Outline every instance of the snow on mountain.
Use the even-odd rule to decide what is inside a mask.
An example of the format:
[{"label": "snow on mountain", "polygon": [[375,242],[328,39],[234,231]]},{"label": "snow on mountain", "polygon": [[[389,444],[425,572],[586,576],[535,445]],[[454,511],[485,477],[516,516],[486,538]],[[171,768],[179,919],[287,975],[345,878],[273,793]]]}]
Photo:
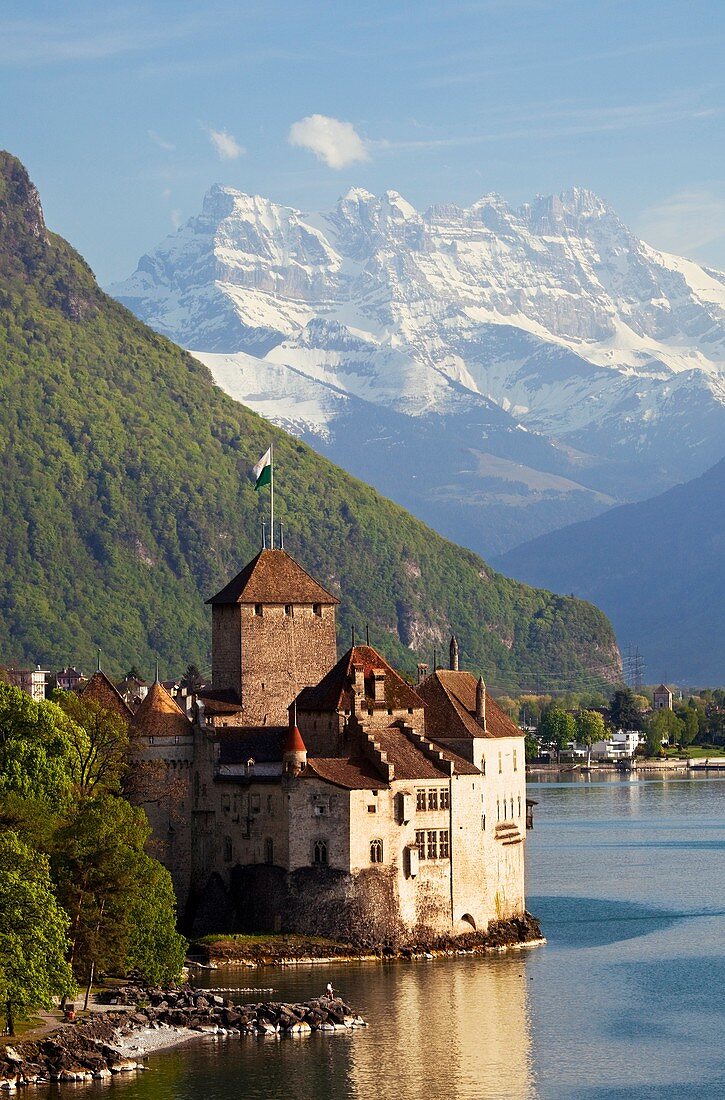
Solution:
[{"label": "snow on mountain", "polygon": [[[227,392],[294,432],[370,481],[374,449],[419,465],[396,464],[396,479],[380,474],[376,484],[448,534],[461,534],[450,513],[454,500],[473,534],[461,539],[481,550],[498,550],[617,501],[645,497],[712,464],[725,453],[725,275],[655,250],[637,239],[604,201],[578,188],[513,209],[497,195],[487,195],[469,207],[436,206],[421,214],[394,190],[379,197],[354,188],[328,213],[308,214],[217,185],[205,197],[202,212],[141,259],[135,273],[111,292],[150,325],[195,352]],[[421,487],[418,436],[436,443],[440,468]],[[392,434],[381,445],[376,426],[383,412]],[[415,501],[403,501],[405,479],[420,486]],[[502,473],[502,461],[521,467],[520,481]],[[471,513],[494,508],[499,528]]]}]

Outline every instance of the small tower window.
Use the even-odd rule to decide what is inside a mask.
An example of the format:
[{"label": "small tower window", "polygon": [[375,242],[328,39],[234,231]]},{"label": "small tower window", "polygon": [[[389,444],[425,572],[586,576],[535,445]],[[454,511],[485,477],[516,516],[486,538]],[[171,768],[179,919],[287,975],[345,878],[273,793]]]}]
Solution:
[{"label": "small tower window", "polygon": [[254,606],[254,616],[262,616],[263,612],[263,605],[260,603],[256,603]]},{"label": "small tower window", "polygon": [[327,841],[320,839],[315,841],[313,848],[313,862],[317,865],[328,865],[328,846]]},{"label": "small tower window", "polygon": [[371,863],[383,863],[383,843],[381,839],[373,839],[370,844],[370,859]]},{"label": "small tower window", "polygon": [[293,617],[293,604],[286,604],[284,607],[284,612],[285,616],[289,617]]},{"label": "small tower window", "polygon": [[267,837],[264,843],[264,855],[265,863],[270,865],[274,863],[274,851],[273,838]]},{"label": "small tower window", "polygon": [[322,617],[322,605],[316,602],[313,606],[313,614],[318,617]]}]

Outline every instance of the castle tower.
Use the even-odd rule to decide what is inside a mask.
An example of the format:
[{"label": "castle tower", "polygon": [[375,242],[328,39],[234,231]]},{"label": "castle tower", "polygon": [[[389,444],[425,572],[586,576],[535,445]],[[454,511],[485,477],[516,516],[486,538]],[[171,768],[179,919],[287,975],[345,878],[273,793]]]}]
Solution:
[{"label": "castle tower", "polygon": [[263,549],[244,569],[207,603],[212,606],[212,678],[214,691],[228,693],[241,705],[244,725],[287,725],[288,707],[303,688],[317,683],[336,663],[335,607],[339,601],[324,589],[283,549]]},{"label": "castle tower", "polygon": [[449,670],[454,671],[459,671],[459,648],[456,636],[452,635],[450,640],[449,655]]}]

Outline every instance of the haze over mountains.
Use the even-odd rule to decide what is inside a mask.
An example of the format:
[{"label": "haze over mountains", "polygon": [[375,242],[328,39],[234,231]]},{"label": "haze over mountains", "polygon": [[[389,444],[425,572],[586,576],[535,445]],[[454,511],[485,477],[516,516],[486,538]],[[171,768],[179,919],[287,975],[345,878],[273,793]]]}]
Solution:
[{"label": "haze over mountains", "polygon": [[611,617],[620,643],[636,642],[646,662],[645,677],[648,683],[671,678],[693,686],[722,683],[725,666],[725,618],[723,614],[723,581],[725,577],[725,459],[697,479],[675,487],[653,499],[613,509],[600,516],[551,533],[515,549],[496,562],[499,567],[529,583],[544,585],[558,591],[570,591],[595,602]]},{"label": "haze over mountains", "polygon": [[135,274],[111,291],[143,320],[189,349],[207,364],[223,389],[403,504],[445,534],[484,553],[500,553],[535,536],[625,501],[643,499],[706,469],[725,454],[725,275],[650,248],[631,233],[610,207],[593,193],[576,189],[513,210],[498,196],[487,196],[470,207],[438,206],[420,214],[398,194],[352,190],[328,213],[310,215],[217,185],[206,195],[202,212],[142,259]]}]

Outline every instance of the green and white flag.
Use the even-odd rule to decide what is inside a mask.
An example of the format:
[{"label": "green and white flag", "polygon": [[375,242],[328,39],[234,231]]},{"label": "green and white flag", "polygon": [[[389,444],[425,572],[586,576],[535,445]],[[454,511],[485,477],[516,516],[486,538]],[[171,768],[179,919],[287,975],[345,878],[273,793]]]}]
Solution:
[{"label": "green and white flag", "polygon": [[257,490],[271,483],[272,467],[271,446],[254,467],[253,472],[255,479],[255,489]]}]

